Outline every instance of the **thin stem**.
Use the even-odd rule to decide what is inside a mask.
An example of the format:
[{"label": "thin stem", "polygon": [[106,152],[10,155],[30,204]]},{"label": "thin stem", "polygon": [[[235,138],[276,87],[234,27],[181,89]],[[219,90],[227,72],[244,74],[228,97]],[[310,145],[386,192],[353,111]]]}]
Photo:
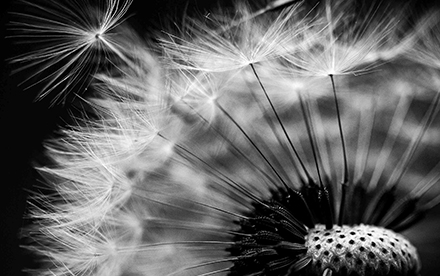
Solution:
[{"label": "thin stem", "polygon": [[319,180],[320,186],[323,187],[323,183],[319,166],[318,161],[314,140],[313,138],[314,134],[309,122],[307,113],[306,108],[303,97],[302,98],[301,93],[298,94],[302,113],[303,113],[304,120],[308,135],[310,144],[311,146],[313,157]]},{"label": "thin stem", "polygon": [[282,129],[283,132],[291,148],[294,152],[299,161],[299,162],[309,181],[313,180],[312,179],[302,160],[299,155],[288,134],[286,129],[279,116],[266,90],[259,77],[253,64],[250,64],[250,66],[259,84],[263,91],[265,96],[268,101],[275,116]]},{"label": "thin stem", "polygon": [[232,266],[225,268],[209,272],[201,274],[195,275],[198,276],[210,276],[216,274],[218,274],[229,271],[234,267]]},{"label": "thin stem", "polygon": [[346,149],[346,144],[344,136],[343,131],[340,112],[339,104],[335,86],[334,78],[332,74],[329,75],[329,76],[331,80],[334,98],[335,106],[337,114],[337,116],[339,131],[341,140],[341,144],[343,153],[343,160],[344,164],[343,171],[343,175],[342,184],[344,184],[348,182],[348,165]]},{"label": "thin stem", "polygon": [[[376,100],[377,99],[373,98],[372,102],[367,109],[362,109],[359,118],[358,138],[356,150],[357,151],[355,155],[356,157],[354,168],[353,182],[356,183],[363,181],[364,172],[365,172],[370,153],[370,144],[372,140],[373,130],[376,118]],[[371,117],[370,114],[374,114]],[[361,185],[364,186],[364,184]]]},{"label": "thin stem", "polygon": [[215,102],[220,111],[236,126],[249,142],[258,153],[260,156],[266,163],[271,169],[272,171],[282,183],[286,188],[289,188],[287,184],[269,160],[264,154],[258,147],[256,144],[246,132],[230,114],[217,102]]},{"label": "thin stem", "polygon": [[345,205],[347,194],[347,184],[343,183],[342,185],[341,192],[341,199],[339,208],[338,221],[338,225],[341,226],[344,224],[345,212]]},{"label": "thin stem", "polygon": [[[295,171],[300,172],[301,169],[298,166],[297,162],[299,162],[294,159],[294,154],[290,154],[290,150],[288,146],[282,138],[280,133],[278,132],[276,128],[276,124],[274,118],[270,116],[263,116],[263,117],[267,123],[278,142],[281,147],[283,148],[284,152],[289,153],[287,156],[289,159]],[[266,110],[262,103],[258,98],[254,89],[250,88],[251,94],[253,96],[254,100],[258,105],[260,109],[263,113],[267,111]],[[303,183],[307,183],[309,180],[307,174],[305,177],[302,173],[298,173],[298,176],[302,184]],[[290,175],[286,178],[290,179],[291,175]],[[300,155],[299,151],[298,154]]]},{"label": "thin stem", "polygon": [[[200,162],[200,164],[206,166],[206,168],[210,169],[215,176],[220,180],[230,187],[239,192],[247,196],[251,199],[258,200],[258,198],[250,191],[241,185],[236,181],[229,177],[224,173],[220,171],[217,167],[210,164],[194,153],[183,146],[176,143],[174,147],[182,152],[176,152],[181,156],[186,159],[188,158],[183,154],[185,153],[190,156],[196,160]],[[159,133],[158,136],[168,141],[166,137]],[[235,192],[230,190],[230,192],[236,193]]]},{"label": "thin stem", "polygon": [[343,176],[341,184],[342,184],[341,193],[341,199],[339,208],[338,225],[342,225],[344,220],[345,214],[345,205],[347,193],[348,177],[348,163],[347,159],[346,146],[342,125],[339,104],[335,86],[334,78],[331,73],[329,76],[331,80],[334,99],[337,116],[339,132],[340,136],[343,155]]},{"label": "thin stem", "polygon": [[[228,144],[231,147],[249,164],[251,168],[256,170],[260,173],[269,181],[273,184],[275,185],[275,180],[271,177],[263,170],[254,163],[256,162],[252,162],[246,154],[241,150],[224,134],[218,129],[208,122],[206,118],[205,118],[189,104],[185,101],[182,100],[182,102],[192,109],[199,118],[211,129],[218,135],[224,139]],[[235,158],[239,158],[238,156]]]},{"label": "thin stem", "polygon": [[[227,258],[216,260],[210,261],[188,266],[175,271],[167,275],[168,276],[170,276],[178,274],[182,272],[211,265],[228,262],[236,261],[240,258],[236,257],[230,257],[232,258]],[[208,272],[212,274],[214,272]],[[205,273],[204,275],[210,275]]]}]

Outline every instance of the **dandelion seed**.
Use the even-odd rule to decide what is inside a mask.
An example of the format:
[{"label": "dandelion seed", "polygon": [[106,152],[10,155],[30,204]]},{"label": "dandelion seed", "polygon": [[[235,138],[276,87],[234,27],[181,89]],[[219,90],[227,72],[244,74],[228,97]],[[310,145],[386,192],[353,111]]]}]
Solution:
[{"label": "dandelion seed", "polygon": [[32,43],[35,48],[24,54],[15,57],[12,62],[20,64],[19,72],[26,69],[33,70],[30,76],[24,80],[28,88],[38,85],[42,87],[38,97],[42,98],[53,93],[53,102],[63,102],[67,94],[75,90],[80,90],[86,88],[90,82],[90,76],[98,72],[105,63],[112,60],[111,55],[118,56],[121,60],[127,59],[122,52],[123,43],[112,33],[122,22],[123,17],[132,1],[109,0],[96,4],[73,1],[65,1],[61,3],[54,1],[46,1],[42,3],[35,1],[22,1],[28,12],[19,12],[13,13],[18,19],[12,23],[13,38],[26,44]]},{"label": "dandelion seed", "polygon": [[[230,19],[225,15],[219,18],[209,18],[209,22],[195,22],[187,26],[181,32],[183,37],[170,34],[168,39],[162,39],[162,47],[168,57],[168,61],[173,61],[169,64],[179,69],[215,72],[227,71],[240,69],[250,64],[276,59],[292,50],[297,41],[301,40],[300,33],[308,27],[302,20],[294,21],[298,15],[302,5],[294,4],[275,17],[264,14],[251,14],[244,4],[239,10],[244,13],[237,16],[231,24],[226,22]],[[261,21],[267,20],[268,25],[254,24],[255,19]],[[214,27],[206,27],[214,23]]]},{"label": "dandelion seed", "polygon": [[337,1],[324,1],[321,5],[317,6],[312,14],[311,27],[303,34],[306,38],[297,51],[293,51],[285,58],[301,74],[316,76],[351,74],[361,74],[369,71],[375,67],[378,60],[371,58],[378,53],[393,51],[396,56],[403,51],[397,49],[411,46],[406,39],[398,42],[393,39],[399,29],[400,12],[392,10],[394,14],[392,17],[383,12],[379,12],[380,9],[388,10],[384,3],[378,6],[374,5],[366,11],[365,18],[359,18],[360,15],[356,13],[356,3]]},{"label": "dandelion seed", "polygon": [[[249,6],[238,5],[236,14],[221,13],[221,19],[181,27],[188,33],[179,35],[168,32],[149,48],[138,40],[120,57],[130,57],[119,65],[117,73],[112,70],[97,72],[91,86],[95,93],[83,101],[93,111],[78,119],[57,138],[47,142],[47,154],[54,162],[39,169],[47,179],[47,193],[37,194],[30,201],[29,214],[34,223],[24,233],[31,240],[26,246],[45,260],[43,266],[34,272],[39,275],[268,275],[420,275],[422,259],[403,231],[412,227],[431,209],[440,203],[439,145],[435,138],[439,133],[440,94],[436,85],[422,85],[417,79],[430,70],[404,74],[410,67],[432,67],[431,63],[412,64],[415,54],[403,50],[397,55],[388,55],[389,49],[405,49],[414,41],[412,33],[403,47],[394,38],[398,17],[374,18],[376,9],[368,9],[366,21],[356,22],[356,11],[345,9],[350,4],[326,1],[322,6],[308,7],[305,2],[276,1],[254,12]],[[407,63],[405,68],[397,66],[403,58]],[[116,8],[121,3],[109,2]]]},{"label": "dandelion seed", "polygon": [[435,68],[439,68],[439,59],[438,52],[434,50],[439,44],[439,26],[437,18],[440,15],[435,11],[424,17],[419,24],[417,28],[419,38],[417,47],[414,47],[411,52],[413,54],[408,56],[416,62],[420,62],[424,64]]}]

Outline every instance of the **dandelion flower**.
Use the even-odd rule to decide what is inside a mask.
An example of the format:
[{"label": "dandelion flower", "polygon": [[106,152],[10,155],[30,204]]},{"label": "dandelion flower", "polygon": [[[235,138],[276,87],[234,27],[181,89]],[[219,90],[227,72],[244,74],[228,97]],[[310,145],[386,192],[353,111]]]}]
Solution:
[{"label": "dandelion flower", "polygon": [[[166,29],[157,40],[145,43],[135,38],[129,48],[118,47],[117,55],[127,59],[108,70],[97,70],[89,87],[95,92],[83,100],[87,110],[55,138],[46,142],[46,154],[51,160],[37,168],[44,177],[47,191],[37,192],[29,201],[29,214],[32,224],[23,231],[27,247],[42,258],[41,267],[29,271],[38,275],[238,275],[360,275],[421,275],[423,259],[405,233],[440,201],[440,148],[438,143],[440,98],[439,87],[420,84],[417,73],[424,74],[423,69],[407,75],[408,68],[432,66],[428,63],[415,64],[412,60],[413,54],[407,47],[417,47],[412,31],[403,46],[396,41],[399,17],[374,18],[370,9],[368,21],[356,22],[356,13],[342,1],[328,1],[310,6],[304,1],[275,1],[262,8],[241,5],[201,20],[191,20],[177,32]],[[125,2],[109,1],[112,16],[116,7],[125,7]],[[377,54],[390,49],[401,49],[397,55]],[[404,67],[396,66],[403,60],[408,64]],[[337,86],[333,79],[341,74]],[[320,76],[330,77],[330,82]]]}]

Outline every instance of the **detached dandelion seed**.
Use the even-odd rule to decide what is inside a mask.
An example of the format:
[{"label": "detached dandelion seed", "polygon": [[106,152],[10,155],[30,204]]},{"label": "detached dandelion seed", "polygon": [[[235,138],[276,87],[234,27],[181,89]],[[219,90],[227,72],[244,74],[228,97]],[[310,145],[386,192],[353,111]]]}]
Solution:
[{"label": "detached dandelion seed", "polygon": [[[68,3],[68,19],[74,28],[53,20],[63,6],[38,16],[23,17],[41,22],[53,32],[61,26],[74,36],[61,43],[57,35],[47,38],[46,46],[14,61],[28,61],[38,75],[58,63],[66,64],[43,80],[48,83],[42,95],[55,92],[60,85],[58,98],[84,81],[84,64],[89,64],[96,46],[114,56],[108,58],[112,66],[97,65],[88,85],[94,92],[82,99],[88,114],[78,118],[56,138],[46,141],[46,153],[52,162],[38,168],[46,180],[48,192],[35,194],[29,201],[29,216],[33,223],[23,231],[27,248],[42,258],[42,267],[28,271],[37,275],[192,275],[197,276],[224,275],[297,275],[338,276],[421,275],[422,259],[404,231],[415,225],[431,209],[440,203],[440,146],[436,138],[440,133],[440,96],[435,65],[430,58],[438,37],[432,34],[437,18],[425,17],[411,29],[402,32],[404,8],[386,7],[393,13],[382,13],[377,5],[359,11],[357,1],[326,1],[310,6],[306,1],[274,1],[261,8],[240,4],[200,19],[191,19],[177,31],[163,30],[157,39],[144,43],[128,26],[117,28],[131,1],[107,0],[104,12],[92,13],[103,20],[93,32],[79,12],[88,10],[74,1]],[[15,23],[30,37],[45,29],[35,29],[27,23]],[[418,81],[427,75],[437,81],[424,86]],[[40,10],[43,6],[27,3]],[[397,39],[404,32],[405,39]]]},{"label": "detached dandelion seed", "polygon": [[37,97],[42,98],[50,94],[54,95],[53,102],[63,102],[68,94],[74,90],[76,94],[82,89],[86,88],[90,82],[90,75],[95,75],[106,60],[116,55],[122,60],[126,59],[120,49],[122,45],[113,32],[122,22],[125,14],[132,1],[107,0],[99,1],[92,6],[86,2],[78,1],[73,1],[62,3],[55,1],[21,1],[28,12],[16,12],[12,14],[17,17],[17,21],[10,22],[15,33],[13,38],[26,44],[33,43],[37,48],[13,58],[12,62],[20,64],[19,72],[28,69],[33,71],[23,82],[27,84],[27,88],[38,85],[41,91]]}]

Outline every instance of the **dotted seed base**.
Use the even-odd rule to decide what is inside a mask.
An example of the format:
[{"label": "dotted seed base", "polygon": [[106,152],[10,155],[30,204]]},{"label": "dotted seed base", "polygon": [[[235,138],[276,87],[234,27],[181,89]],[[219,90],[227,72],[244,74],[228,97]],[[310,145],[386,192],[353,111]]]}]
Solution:
[{"label": "dotted seed base", "polygon": [[335,225],[332,229],[326,230],[324,225],[318,225],[314,228],[309,230],[309,234],[306,237],[307,255],[313,258],[311,267],[315,275],[321,275],[324,270],[328,268],[339,275],[358,275],[362,276],[377,275],[418,275],[420,268],[420,263],[415,247],[410,244],[406,238],[389,230],[378,227],[365,225],[349,226],[339,226]]}]

